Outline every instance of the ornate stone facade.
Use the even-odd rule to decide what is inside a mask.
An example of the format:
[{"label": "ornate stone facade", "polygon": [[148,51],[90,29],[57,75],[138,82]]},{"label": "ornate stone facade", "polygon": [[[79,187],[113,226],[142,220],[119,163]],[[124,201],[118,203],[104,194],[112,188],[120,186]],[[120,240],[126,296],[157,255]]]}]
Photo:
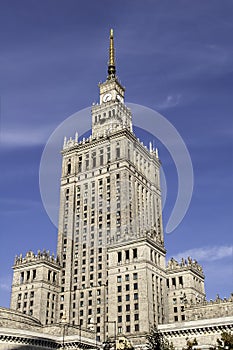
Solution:
[{"label": "ornate stone facade", "polygon": [[[68,348],[77,347],[95,347],[108,338],[119,338],[123,335],[130,339],[135,347],[141,348],[145,347],[145,336],[155,324],[171,340],[177,348],[182,348],[187,337],[197,337],[201,344],[212,344],[223,330],[230,330],[232,326],[232,297],[228,300],[205,301],[204,276],[201,266],[189,257],[179,263],[174,259],[165,264],[166,251],[164,245],[159,171],[160,167],[158,152],[151,147],[147,148],[137,139],[132,130],[132,119],[131,112],[124,103],[125,90],[118,80],[115,67],[113,37],[111,31],[108,73],[107,80],[99,85],[100,91],[100,101],[92,106],[92,134],[88,139],[79,140],[77,132],[74,139],[64,139],[60,193],[60,204],[57,251],[57,258],[45,251],[35,254],[29,250],[25,257],[20,256],[15,258],[11,303],[11,310],[1,311],[0,348],[3,343],[5,349],[9,348],[9,342],[35,345],[45,349],[60,348],[65,341]],[[12,323],[7,321],[7,313],[11,313]]]},{"label": "ornate stone facade", "polygon": [[186,318],[188,321],[197,320],[211,319],[214,318],[233,316],[233,294],[230,294],[232,295],[228,298],[221,299],[217,294],[217,296],[215,300],[205,301],[207,300],[197,300],[195,301],[191,300],[191,302],[186,304],[185,309]]},{"label": "ornate stone facade", "polygon": [[65,312],[70,323],[88,327],[92,320],[95,325],[98,341],[113,335],[111,324],[116,321],[116,334],[137,335],[145,334],[149,331],[151,324],[165,322],[166,315],[165,306],[166,293],[165,288],[166,279],[165,272],[165,254],[161,213],[161,196],[159,174],[160,163],[157,152],[151,148],[149,150],[137,139],[132,130],[132,121],[131,112],[124,102],[124,89],[116,77],[113,50],[113,36],[110,40],[111,72],[104,83],[99,83],[100,93],[99,103],[92,106],[92,133],[90,137],[79,141],[77,133],[74,140],[64,141],[60,195],[60,208],[57,253],[61,265],[60,282],[61,290],[59,295],[58,312],[58,319],[62,318]]},{"label": "ornate stone facade", "polygon": [[175,348],[180,350],[184,348],[187,343],[187,339],[192,341],[196,338],[198,344],[196,349],[212,349],[215,344],[216,346],[217,339],[221,339],[222,332],[233,332],[233,316],[224,316],[222,317],[213,318],[209,319],[207,318],[202,320],[194,321],[187,321],[161,325],[159,325],[159,329],[165,336],[171,342],[172,342]]},{"label": "ornate stone facade", "polygon": [[57,323],[56,312],[59,292],[60,292],[59,280],[60,266],[58,259],[51,255],[46,251],[38,251],[37,255],[30,251],[28,251],[25,257],[20,256],[15,258],[14,268],[13,266],[14,273],[12,285],[11,304],[11,309],[23,312],[24,314],[28,314],[37,318],[43,324]]},{"label": "ornate stone facade", "polygon": [[63,321],[59,324],[52,324],[44,326],[35,318],[17,311],[11,310],[4,308],[0,308],[0,349],[4,350],[9,349],[45,349],[49,350],[52,349],[63,349],[64,347],[69,348],[91,349],[96,348],[98,344],[95,339],[95,332],[70,325]]},{"label": "ornate stone facade", "polygon": [[168,262],[166,270],[167,276],[167,283],[168,305],[168,322],[171,323],[176,322],[183,321],[187,320],[186,310],[185,308],[187,303],[191,303],[197,301],[205,300],[204,277],[202,268],[194,259],[193,261],[189,256],[187,260],[183,259],[179,263],[173,258]]}]

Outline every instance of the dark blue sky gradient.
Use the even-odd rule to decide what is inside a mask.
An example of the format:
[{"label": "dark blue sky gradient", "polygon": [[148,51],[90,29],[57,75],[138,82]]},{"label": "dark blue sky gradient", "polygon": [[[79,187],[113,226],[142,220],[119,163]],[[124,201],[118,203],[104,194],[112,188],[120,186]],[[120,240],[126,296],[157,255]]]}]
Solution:
[{"label": "dark blue sky gradient", "polygon": [[[214,298],[218,292],[222,298],[232,292],[232,256],[231,252],[233,220],[232,172],[233,50],[232,40],[233,26],[233,2],[226,0],[140,0],[111,2],[107,1],[51,0],[2,0],[0,6],[0,41],[1,45],[0,66],[1,124],[1,236],[0,259],[0,305],[9,306],[11,278],[11,268],[15,255],[30,249],[35,250],[45,248],[55,252],[57,231],[50,221],[42,205],[39,188],[39,165],[42,152],[49,136],[62,121],[77,111],[91,105],[93,101],[98,101],[98,82],[106,79],[106,71],[109,28],[114,27],[117,59],[117,73],[126,89],[126,101],[143,105],[158,111],[174,125],[187,145],[193,162],[195,181],[192,201],[188,212],[179,227],[165,238],[169,257],[192,250],[206,271],[206,290],[208,298]],[[177,190],[177,175],[173,161],[163,145],[158,144],[168,187],[168,196],[164,213],[165,227],[175,201]],[[140,131],[141,138],[148,139]]]}]

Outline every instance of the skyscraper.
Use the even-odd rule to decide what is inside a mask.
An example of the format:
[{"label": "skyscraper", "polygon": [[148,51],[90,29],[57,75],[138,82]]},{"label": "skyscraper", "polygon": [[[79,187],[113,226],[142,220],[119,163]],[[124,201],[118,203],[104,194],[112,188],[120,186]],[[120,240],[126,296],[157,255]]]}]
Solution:
[{"label": "skyscraper", "polygon": [[[65,137],[62,152],[62,170],[60,188],[60,201],[57,252],[57,258],[46,251],[28,252],[25,257],[21,255],[15,258],[11,300],[11,310],[2,310],[3,318],[10,314],[16,318],[12,323],[14,329],[24,327],[38,332],[44,338],[46,334],[64,334],[62,339],[52,339],[57,344],[66,342],[72,346],[81,346],[81,332],[84,333],[82,347],[93,346],[93,334],[88,329],[94,331],[96,339],[102,342],[109,338],[123,335],[132,340],[135,347],[145,348],[145,335],[149,333],[152,327],[157,326],[181,349],[185,346],[187,337],[194,334],[204,346],[208,340],[212,345],[222,330],[229,330],[232,325],[233,299],[217,299],[208,303],[205,299],[204,278],[202,267],[194,260],[189,257],[178,262],[172,258],[166,266],[162,219],[160,179],[160,162],[157,151],[150,146],[148,150],[133,133],[131,112],[124,102],[125,89],[118,80],[116,73],[113,30],[110,34],[108,73],[106,81],[99,84],[99,103],[92,105],[92,133],[88,138],[79,140],[77,132],[74,139]],[[26,324],[19,327],[19,319]],[[65,335],[65,325],[69,331]],[[29,336],[34,340],[34,333]]]},{"label": "skyscraper", "polygon": [[57,254],[62,266],[60,278],[61,289],[58,315],[60,319],[65,313],[70,323],[79,324],[85,327],[94,322],[99,340],[105,338],[115,324],[118,332],[126,334],[148,332],[151,324],[165,321],[164,299],[165,295],[165,254],[161,210],[161,196],[159,174],[160,163],[157,152],[142,145],[133,133],[131,112],[124,102],[125,89],[118,80],[116,73],[113,30],[110,31],[108,74],[106,81],[99,84],[99,102],[92,106],[92,135],[87,139],[79,142],[77,137],[73,140],[64,140],[60,197],[60,206]]}]

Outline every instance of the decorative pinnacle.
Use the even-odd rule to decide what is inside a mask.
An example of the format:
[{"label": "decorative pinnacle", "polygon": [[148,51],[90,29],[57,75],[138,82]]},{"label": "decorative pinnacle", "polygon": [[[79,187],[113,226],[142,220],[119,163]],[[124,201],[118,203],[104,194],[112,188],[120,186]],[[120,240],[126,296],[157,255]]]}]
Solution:
[{"label": "decorative pinnacle", "polygon": [[114,46],[114,42],[113,29],[110,29],[110,39],[109,54],[108,71],[108,79],[115,77],[116,70],[115,63],[115,57]]}]

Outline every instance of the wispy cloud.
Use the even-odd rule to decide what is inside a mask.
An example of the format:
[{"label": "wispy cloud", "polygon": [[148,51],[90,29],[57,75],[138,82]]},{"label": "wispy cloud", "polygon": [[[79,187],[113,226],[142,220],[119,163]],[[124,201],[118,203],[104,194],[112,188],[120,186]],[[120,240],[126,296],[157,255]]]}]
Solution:
[{"label": "wispy cloud", "polygon": [[233,246],[228,245],[230,246],[224,245],[226,246],[218,246],[208,247],[196,248],[184,251],[174,256],[176,260],[180,261],[182,257],[186,257],[190,256],[195,259],[199,261],[213,261],[222,259],[228,257],[232,257],[233,255]]},{"label": "wispy cloud", "polygon": [[1,136],[0,138],[2,147],[3,146],[12,147],[19,146],[23,147],[28,146],[32,146],[39,145],[43,144],[46,140],[47,128],[45,131],[43,128],[39,128],[35,127],[36,128],[28,130],[26,129],[11,130],[3,131],[1,132]]},{"label": "wispy cloud", "polygon": [[181,94],[177,94],[175,95],[168,95],[165,99],[165,100],[155,106],[159,109],[167,109],[178,105],[179,103],[180,105],[181,99]]}]

